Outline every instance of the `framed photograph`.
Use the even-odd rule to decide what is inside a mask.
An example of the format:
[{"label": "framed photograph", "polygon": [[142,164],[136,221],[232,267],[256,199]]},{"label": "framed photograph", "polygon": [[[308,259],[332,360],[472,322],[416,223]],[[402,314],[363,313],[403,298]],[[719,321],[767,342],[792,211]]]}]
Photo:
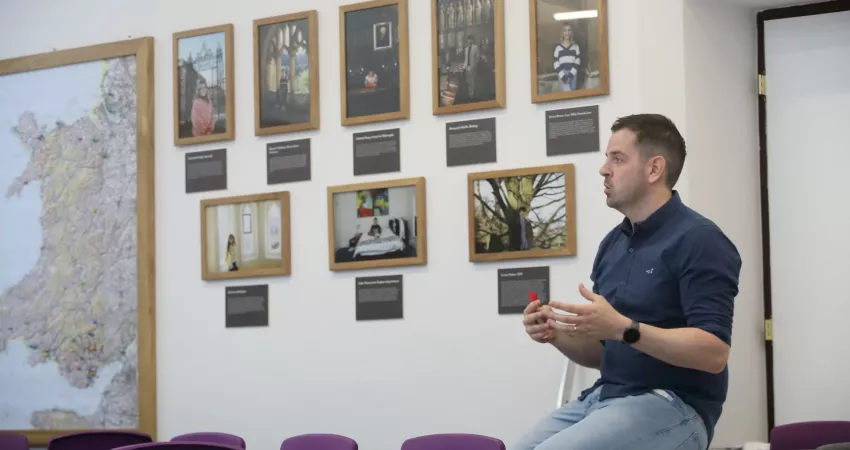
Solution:
[{"label": "framed photograph", "polygon": [[233,24],[217,26],[174,33],[173,37],[174,135],[175,146],[180,146],[229,140],[235,139],[233,44]]},{"label": "framed photograph", "polygon": [[340,7],[340,72],[341,94],[341,118],[343,126],[357,125],[409,118],[409,73],[407,0],[374,0]]},{"label": "framed photograph", "polygon": [[532,102],[536,103],[603,95],[609,94],[608,49],[606,0],[529,0],[530,23],[531,86]]},{"label": "framed photograph", "polygon": [[320,119],[319,108],[319,82],[318,23],[316,10],[255,20],[253,25],[254,45],[254,119],[256,136],[287,133],[319,128]]},{"label": "framed photograph", "polygon": [[328,234],[330,271],[417,265],[427,264],[427,248],[425,182],[424,177],[403,179],[328,187]]},{"label": "framed photograph", "polygon": [[283,276],[291,274],[290,210],[290,199],[287,191],[205,200],[201,201],[201,250],[202,279],[208,280],[231,279],[270,276]]},{"label": "framed photograph", "polygon": [[431,10],[432,18],[432,92],[433,114],[436,115],[506,107],[505,84],[504,37],[504,0],[432,0]]},{"label": "framed photograph", "polygon": [[154,85],[154,37],[145,37],[0,60],[0,193],[0,217],[4,217],[0,257],[3,274],[0,285],[0,433],[24,434],[32,448],[45,448],[52,438],[85,429],[93,432],[118,429],[146,433],[157,441],[156,296]]},{"label": "framed photograph", "polygon": [[469,260],[473,262],[507,260],[576,255],[575,180],[573,164],[565,164],[527,168],[473,173],[468,174]]}]

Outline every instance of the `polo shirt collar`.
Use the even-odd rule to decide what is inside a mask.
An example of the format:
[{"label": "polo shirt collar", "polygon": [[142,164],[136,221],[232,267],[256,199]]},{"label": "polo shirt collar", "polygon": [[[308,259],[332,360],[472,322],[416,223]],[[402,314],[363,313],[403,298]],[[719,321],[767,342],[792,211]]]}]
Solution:
[{"label": "polo shirt collar", "polygon": [[[682,204],[678,191],[673,190],[671,198],[664,204],[643,221],[634,223],[634,234],[641,233],[652,233],[661,227],[679,208]],[[620,226],[621,230],[628,235],[632,235],[633,229],[631,221],[625,216]]]}]

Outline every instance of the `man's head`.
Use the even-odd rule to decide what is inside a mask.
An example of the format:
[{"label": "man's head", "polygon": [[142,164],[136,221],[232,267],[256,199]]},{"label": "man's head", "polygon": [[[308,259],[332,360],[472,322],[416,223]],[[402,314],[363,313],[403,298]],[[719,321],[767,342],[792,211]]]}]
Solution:
[{"label": "man's head", "polygon": [[623,212],[645,201],[648,197],[672,191],[682,171],[686,154],[685,142],[674,123],[664,116],[656,114],[639,114],[619,118],[611,127],[612,134],[606,152],[606,159],[599,172],[604,178],[605,192],[608,205]]}]

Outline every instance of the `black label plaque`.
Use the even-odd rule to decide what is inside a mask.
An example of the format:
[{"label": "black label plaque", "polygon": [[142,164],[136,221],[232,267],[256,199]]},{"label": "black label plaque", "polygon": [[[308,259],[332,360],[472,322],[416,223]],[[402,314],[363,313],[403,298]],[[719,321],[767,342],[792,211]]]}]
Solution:
[{"label": "black label plaque", "polygon": [[309,181],[311,178],[311,158],[310,139],[302,139],[300,140],[272,143],[267,144],[267,184],[274,184],[303,181]]},{"label": "black label plaque", "polygon": [[400,171],[400,128],[357,133],[353,133],[353,161],[354,175],[366,175]]},{"label": "black label plaque", "polygon": [[547,156],[565,155],[570,154],[596,152],[600,151],[599,112],[598,104],[593,106],[547,111],[546,116],[546,140]]},{"label": "black label plaque", "polygon": [[257,327],[268,326],[268,285],[250,285],[248,286],[236,286],[226,287],[226,328],[241,327]]},{"label": "black label plaque", "polygon": [[186,153],[185,160],[185,175],[186,193],[191,193],[227,189],[227,166],[226,149],[215,150]]},{"label": "black label plaque", "polygon": [[550,297],[549,286],[549,266],[541,266],[537,267],[530,267],[498,270],[498,314],[511,314],[522,313],[530,301],[529,293],[535,293],[544,305],[548,302]]},{"label": "black label plaque", "polygon": [[475,120],[446,123],[446,137],[447,167],[455,166],[486,163],[496,162],[497,157],[496,144],[496,118],[487,118]]},{"label": "black label plaque", "polygon": [[356,320],[403,319],[403,282],[402,275],[390,275],[392,276],[360,277],[355,279],[356,297]]}]

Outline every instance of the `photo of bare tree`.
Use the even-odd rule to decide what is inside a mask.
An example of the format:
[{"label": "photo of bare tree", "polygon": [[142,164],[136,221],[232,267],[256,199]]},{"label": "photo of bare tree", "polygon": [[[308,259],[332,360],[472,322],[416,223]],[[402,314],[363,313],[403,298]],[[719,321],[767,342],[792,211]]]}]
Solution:
[{"label": "photo of bare tree", "polygon": [[572,165],[565,165],[474,174],[470,174],[470,222],[471,226],[470,259],[474,261],[512,259],[575,254],[574,178]]}]

